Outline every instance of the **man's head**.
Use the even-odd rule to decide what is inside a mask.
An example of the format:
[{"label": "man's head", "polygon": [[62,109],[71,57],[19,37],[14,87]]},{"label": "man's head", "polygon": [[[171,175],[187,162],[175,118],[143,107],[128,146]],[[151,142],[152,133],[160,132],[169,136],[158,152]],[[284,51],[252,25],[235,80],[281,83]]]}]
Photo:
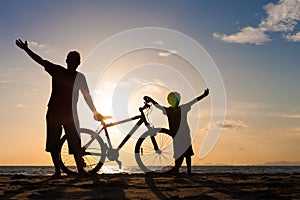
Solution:
[{"label": "man's head", "polygon": [[73,70],[75,71],[79,65],[80,63],[80,54],[76,51],[72,51],[68,53],[66,60],[67,65],[68,69]]},{"label": "man's head", "polygon": [[172,107],[177,107],[179,105],[180,101],[180,94],[177,92],[171,92],[167,97],[168,102],[171,106]]}]

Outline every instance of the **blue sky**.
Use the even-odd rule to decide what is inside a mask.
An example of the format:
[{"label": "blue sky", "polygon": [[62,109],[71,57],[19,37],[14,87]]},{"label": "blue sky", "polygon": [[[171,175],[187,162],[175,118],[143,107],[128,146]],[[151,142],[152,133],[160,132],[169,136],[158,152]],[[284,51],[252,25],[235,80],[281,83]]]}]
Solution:
[{"label": "blue sky", "polygon": [[[0,58],[1,121],[0,134],[1,139],[0,146],[5,149],[12,147],[8,144],[15,139],[11,134],[17,134],[24,148],[30,147],[32,139],[37,144],[36,148],[24,154],[24,160],[14,160],[15,152],[8,156],[0,153],[1,164],[27,164],[30,159],[36,164],[49,164],[49,159],[43,151],[45,126],[44,117],[50,90],[50,80],[46,73],[14,45],[15,39],[19,38],[30,41],[31,48],[45,58],[57,63],[64,64],[65,56],[69,50],[75,49],[80,51],[84,59],[96,45],[113,35],[133,28],[150,27],[162,27],[182,32],[195,40],[205,48],[216,64],[222,76],[225,86],[227,98],[227,116],[223,133],[213,152],[203,160],[193,160],[197,163],[256,164],[272,161],[286,160],[292,162],[299,161],[296,152],[299,152],[300,134],[299,120],[300,116],[300,78],[300,55],[300,0],[294,0],[224,0],[149,1],[33,1],[1,1],[0,16],[0,49],[1,53]],[[206,124],[201,124],[199,140],[203,139]],[[35,151],[41,151],[39,159],[34,159]],[[249,160],[243,159],[249,156]]]}]

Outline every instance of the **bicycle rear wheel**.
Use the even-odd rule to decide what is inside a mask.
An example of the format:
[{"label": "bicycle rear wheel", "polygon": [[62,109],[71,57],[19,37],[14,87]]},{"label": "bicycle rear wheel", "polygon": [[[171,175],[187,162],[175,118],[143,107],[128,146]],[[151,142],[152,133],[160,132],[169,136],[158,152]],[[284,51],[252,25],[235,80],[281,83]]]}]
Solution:
[{"label": "bicycle rear wheel", "polygon": [[[173,147],[173,139],[168,130],[163,128],[161,129],[154,129],[154,132],[150,131],[145,132],[138,140],[135,147],[135,155],[136,161],[139,166],[145,173],[150,172],[164,172],[169,170],[173,167],[175,163]],[[156,143],[158,148],[159,149],[155,150]]]},{"label": "bicycle rear wheel", "polygon": [[[93,131],[88,129],[80,129],[81,145],[84,152],[83,159],[85,163],[85,165],[84,169],[86,172],[93,173],[97,173],[102,166],[105,160],[106,154],[106,147],[102,139],[98,136],[96,138],[92,139],[91,135],[95,135],[97,134]],[[61,140],[61,157],[60,164],[61,168],[65,173],[70,175],[74,175],[78,173],[76,165],[73,154],[69,154],[68,141],[67,143],[66,136],[63,136]]]}]

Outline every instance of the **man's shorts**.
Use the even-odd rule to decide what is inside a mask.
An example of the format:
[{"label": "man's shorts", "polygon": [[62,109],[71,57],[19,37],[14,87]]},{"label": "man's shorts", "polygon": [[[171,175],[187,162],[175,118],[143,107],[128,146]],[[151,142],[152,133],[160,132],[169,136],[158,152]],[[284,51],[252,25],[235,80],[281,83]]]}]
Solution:
[{"label": "man's shorts", "polygon": [[69,153],[71,154],[75,154],[81,152],[81,141],[78,133],[79,127],[78,115],[73,115],[73,113],[72,112],[66,113],[62,113],[61,111],[57,111],[54,109],[49,107],[47,113],[46,117],[47,125],[47,129],[46,150],[48,152],[59,152],[60,150],[60,140],[62,133],[62,129],[64,129],[68,144],[69,148]]}]

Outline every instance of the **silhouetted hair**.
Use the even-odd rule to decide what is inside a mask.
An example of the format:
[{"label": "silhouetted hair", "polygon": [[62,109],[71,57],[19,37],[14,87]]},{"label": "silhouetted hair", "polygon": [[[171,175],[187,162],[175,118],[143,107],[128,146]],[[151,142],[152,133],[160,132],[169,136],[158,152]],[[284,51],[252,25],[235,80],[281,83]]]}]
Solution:
[{"label": "silhouetted hair", "polygon": [[172,92],[168,94],[167,99],[170,105],[174,107],[177,107],[179,105],[180,101],[181,98],[179,93],[177,92]]}]

